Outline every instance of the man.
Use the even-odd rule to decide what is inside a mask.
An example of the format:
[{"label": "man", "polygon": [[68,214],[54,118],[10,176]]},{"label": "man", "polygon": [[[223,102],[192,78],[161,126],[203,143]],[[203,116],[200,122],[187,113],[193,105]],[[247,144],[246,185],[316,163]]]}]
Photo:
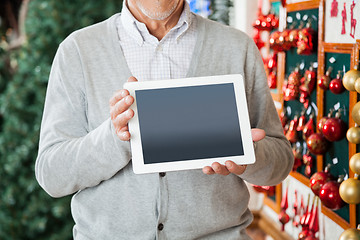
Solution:
[{"label": "man", "polygon": [[[290,146],[284,135],[268,89],[262,61],[254,42],[242,32],[202,18],[190,12],[185,0],[128,0],[124,5],[121,15],[117,14],[103,22],[75,32],[68,37],[60,46],[54,60],[49,82],[41,131],[39,153],[36,163],[36,176],[41,186],[54,198],[76,193],[72,199],[71,207],[75,225],[73,231],[74,239],[249,239],[244,230],[252,222],[252,216],[248,208],[249,194],[243,180],[259,185],[274,185],[283,180],[292,168],[293,158]],[[159,79],[218,75],[223,74],[240,74],[244,76],[251,126],[255,148],[256,163],[248,166],[239,166],[230,161],[223,165],[215,163],[202,169],[154,174],[135,175],[132,170],[127,123],[135,114],[128,107],[135,101],[122,86],[126,81],[145,81]]]}]

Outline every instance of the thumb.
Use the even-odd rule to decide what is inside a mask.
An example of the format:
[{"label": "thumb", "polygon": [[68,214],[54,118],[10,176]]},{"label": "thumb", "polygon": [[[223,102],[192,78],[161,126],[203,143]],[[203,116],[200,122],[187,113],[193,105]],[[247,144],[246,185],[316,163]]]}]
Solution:
[{"label": "thumb", "polygon": [[138,80],[133,76],[132,76],[128,78],[127,82],[137,82]]},{"label": "thumb", "polygon": [[255,128],[253,129],[251,129],[252,139],[255,143],[256,142],[261,140],[266,137],[264,136],[266,135],[264,130]]}]

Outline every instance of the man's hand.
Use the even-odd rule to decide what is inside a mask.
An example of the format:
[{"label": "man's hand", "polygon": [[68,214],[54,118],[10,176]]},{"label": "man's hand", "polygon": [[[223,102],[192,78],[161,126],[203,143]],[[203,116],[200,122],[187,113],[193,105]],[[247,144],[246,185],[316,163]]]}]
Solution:
[{"label": "man's hand", "polygon": [[[130,95],[128,91],[124,89],[117,91],[109,101],[110,109],[110,113],[111,119],[115,129],[117,136],[123,141],[130,141],[130,134],[128,128],[128,122],[134,115],[134,111],[128,108],[134,103],[134,98]],[[138,80],[134,77],[130,77],[127,82],[134,82]]]},{"label": "man's hand", "polygon": [[[238,165],[236,164],[232,161],[227,161],[226,160],[225,165],[223,165],[217,162],[214,162],[211,166],[207,166],[202,169],[205,174],[209,175],[218,174],[223,175],[225,176],[230,174],[231,173],[238,175],[241,175],[246,169],[246,165]],[[251,129],[252,137],[253,142],[259,141],[265,137],[265,131],[261,129]]]}]

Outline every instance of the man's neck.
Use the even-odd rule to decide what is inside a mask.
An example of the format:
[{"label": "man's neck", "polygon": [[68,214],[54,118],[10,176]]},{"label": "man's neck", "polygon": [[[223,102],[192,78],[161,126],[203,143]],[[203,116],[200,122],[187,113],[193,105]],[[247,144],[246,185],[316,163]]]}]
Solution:
[{"label": "man's neck", "polygon": [[178,22],[184,7],[184,4],[181,0],[178,5],[172,14],[168,17],[162,20],[156,20],[152,19],[145,15],[143,13],[139,8],[134,1],[130,0],[128,1],[127,2],[127,6],[130,11],[135,18],[140,22],[144,23],[151,34],[157,38],[160,41]]}]

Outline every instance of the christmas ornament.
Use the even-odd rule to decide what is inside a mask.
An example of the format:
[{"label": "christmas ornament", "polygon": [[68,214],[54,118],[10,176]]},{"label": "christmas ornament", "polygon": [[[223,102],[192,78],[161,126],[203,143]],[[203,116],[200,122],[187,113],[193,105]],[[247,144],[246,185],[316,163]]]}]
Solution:
[{"label": "christmas ornament", "polygon": [[306,123],[305,111],[304,109],[301,113],[301,116],[299,117],[298,124],[296,129],[299,133],[299,131],[303,131],[304,128]]},{"label": "christmas ornament", "polygon": [[319,121],[317,125],[317,128],[320,133],[322,133],[322,131],[324,124],[326,121],[327,120],[332,117],[333,111],[335,110],[331,109],[330,110],[327,116],[323,116]]},{"label": "christmas ornament", "polygon": [[353,38],[355,38],[355,33],[357,20],[354,17],[354,9],[355,5],[356,5],[354,0],[353,0],[352,4],[350,6],[351,15],[351,19],[350,23],[351,21],[350,36]]},{"label": "christmas ornament", "polygon": [[281,3],[283,7],[285,7],[287,3],[286,2],[288,1],[284,0],[281,0]]},{"label": "christmas ornament", "polygon": [[301,55],[308,55],[312,54],[315,48],[314,46],[316,42],[316,33],[311,27],[310,21],[306,26],[306,28],[302,29],[298,32],[297,51],[298,54]]},{"label": "christmas ornament", "polygon": [[358,226],[358,229],[351,228],[346,230],[340,235],[339,240],[360,240],[360,230]]},{"label": "christmas ornament", "polygon": [[298,147],[293,147],[294,162],[293,166],[292,171],[296,171],[298,167],[300,167],[302,164],[302,158],[301,149]]},{"label": "christmas ornament", "polygon": [[281,202],[281,210],[279,215],[278,216],[279,220],[282,224],[281,230],[284,231],[285,224],[289,222],[290,218],[286,211],[288,207],[288,188],[287,188]]},{"label": "christmas ornament", "polygon": [[315,133],[314,116],[315,115],[311,114],[308,121],[304,127],[303,132],[303,139],[305,140],[311,135],[314,133]]},{"label": "christmas ornament", "polygon": [[329,86],[331,80],[330,76],[332,69],[332,67],[329,67],[324,76],[321,77],[318,81],[318,85],[321,89],[326,90],[330,87]]},{"label": "christmas ornament", "polygon": [[267,63],[267,69],[271,70],[275,70],[273,69],[276,68],[277,64],[277,54],[273,54],[268,58]]},{"label": "christmas ornament", "polygon": [[342,81],[344,87],[349,91],[355,91],[355,85],[354,87],[355,82],[359,77],[360,79],[360,71],[358,70],[358,66],[355,66],[354,69],[350,70],[344,74]]},{"label": "christmas ornament", "polygon": [[347,126],[344,121],[343,122],[340,118],[340,112],[338,111],[335,116],[335,117],[327,119],[324,124],[322,130],[322,132],[325,138],[330,141],[332,142],[337,141],[339,141],[344,138],[346,134]]},{"label": "christmas ornament", "polygon": [[277,82],[276,75],[275,71],[273,71],[268,75],[267,79],[269,88],[272,89],[276,89],[277,87]]},{"label": "christmas ornament", "polygon": [[259,49],[260,49],[265,46],[265,44],[262,40],[260,35],[260,31],[258,29],[254,29],[254,34],[253,39],[255,43],[258,48]]},{"label": "christmas ornament", "polygon": [[320,133],[312,133],[314,134],[310,135],[306,141],[309,151],[315,155],[318,155],[323,154],[327,151],[329,144],[329,143],[324,136]]},{"label": "christmas ornament", "polygon": [[292,45],[289,39],[289,35],[292,30],[293,29],[286,29],[282,32],[280,32],[278,42],[279,45],[281,45],[282,51],[286,51],[291,49]]},{"label": "christmas ornament", "polygon": [[354,154],[350,159],[349,164],[350,169],[355,173],[359,175],[360,175],[360,153],[358,153]]},{"label": "christmas ornament", "polygon": [[352,118],[355,122],[356,123],[359,125],[360,125],[360,101],[356,103],[353,108],[351,114]]},{"label": "christmas ornament", "polygon": [[316,81],[316,72],[315,72],[313,67],[311,65],[308,70],[305,71],[304,81],[299,88],[300,90],[300,102],[303,103],[305,108],[308,108],[310,95],[314,89]]},{"label": "christmas ornament", "polygon": [[312,168],[311,170],[314,160],[315,160],[313,156],[311,155],[309,151],[307,151],[307,153],[303,155],[303,162],[305,165],[305,170],[304,172],[307,177],[310,177],[311,176]]},{"label": "christmas ornament", "polygon": [[310,187],[313,192],[316,196],[319,196],[320,191],[323,185],[327,182],[332,180],[332,177],[330,173],[330,165],[327,165],[324,170],[325,171],[315,173],[311,176],[310,181]]},{"label": "christmas ornament", "polygon": [[280,120],[283,128],[284,128],[288,120],[287,115],[286,117],[286,112],[284,109],[280,114]]},{"label": "christmas ornament", "polygon": [[260,193],[264,193],[268,196],[274,196],[275,192],[275,186],[264,186],[254,185],[252,184],[253,189],[258,192]]},{"label": "christmas ornament", "polygon": [[330,91],[335,94],[340,94],[345,91],[345,89],[342,82],[341,77],[341,72],[339,71],[336,78],[332,80],[331,81],[329,87]]},{"label": "christmas ornament", "polygon": [[316,198],[316,204],[313,208],[312,213],[312,215],[309,221],[309,233],[308,237],[304,238],[306,239],[304,240],[317,239],[315,236],[316,234],[319,230],[319,221],[318,204],[318,198]]},{"label": "christmas ornament", "polygon": [[279,40],[280,36],[281,33],[279,31],[276,31],[272,32],[269,38],[270,48],[274,50],[275,52],[279,52],[283,51],[282,45],[281,45]]},{"label": "christmas ornament", "polygon": [[298,203],[297,190],[294,191],[294,196],[293,211],[293,226],[297,227],[299,224],[298,217],[298,213],[299,209],[297,208],[299,208]]},{"label": "christmas ornament", "polygon": [[358,127],[352,127],[347,131],[346,136],[349,142],[356,144],[359,144],[360,142],[360,128]]},{"label": "christmas ornament", "polygon": [[360,78],[359,78],[355,80],[354,87],[356,91],[356,92],[360,93]]},{"label": "christmas ornament", "polygon": [[302,227],[302,231],[300,232],[298,236],[298,240],[303,240],[307,237],[309,233],[308,228],[308,223],[307,219],[311,219],[306,217],[310,214],[309,210],[310,211],[309,207],[310,201],[310,195],[309,193],[308,198],[306,208],[300,218],[300,222],[299,222]]},{"label": "christmas ornament", "polygon": [[342,28],[341,33],[342,35],[346,34],[346,31],[345,24],[347,20],[346,7],[346,2],[344,2],[343,9],[341,13],[342,17]]},{"label": "christmas ornament", "polygon": [[345,202],[341,199],[339,191],[340,183],[342,182],[343,178],[344,177],[338,177],[340,178],[336,181],[333,180],[325,183],[321,188],[319,195],[321,201],[324,205],[330,209],[335,210],[337,210],[341,208],[345,205]]},{"label": "christmas ornament", "polygon": [[290,124],[289,129],[286,133],[286,135],[285,135],[288,140],[292,143],[293,143],[297,142],[298,138],[297,132],[296,129],[298,122],[298,118],[296,115],[293,120],[290,121]]},{"label": "christmas ornament", "polygon": [[338,4],[337,0],[333,0],[331,4],[331,15],[329,16],[333,17],[337,17],[338,13]]},{"label": "christmas ornament", "polygon": [[294,71],[289,75],[288,80],[285,86],[284,93],[284,100],[286,101],[295,100],[298,98],[299,94],[299,88],[301,84],[301,78],[300,71],[299,67],[296,67]]},{"label": "christmas ornament", "polygon": [[360,180],[358,180],[358,177],[356,173],[354,178],[349,178],[341,183],[340,185],[339,192],[342,199],[344,201],[349,204],[356,204],[360,203]]},{"label": "christmas ornament", "polygon": [[288,40],[291,47],[297,47],[297,43],[299,39],[299,32],[303,27],[303,22],[298,29],[294,29],[289,32],[289,40]]}]

